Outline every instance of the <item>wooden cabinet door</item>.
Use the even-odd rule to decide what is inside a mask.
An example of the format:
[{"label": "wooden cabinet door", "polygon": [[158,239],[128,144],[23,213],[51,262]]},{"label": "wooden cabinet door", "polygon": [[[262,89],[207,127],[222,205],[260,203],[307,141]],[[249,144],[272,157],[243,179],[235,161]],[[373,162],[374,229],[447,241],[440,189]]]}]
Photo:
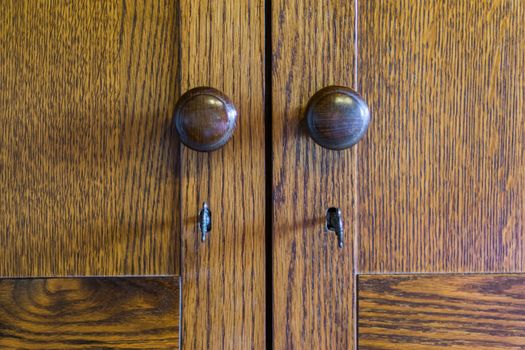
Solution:
[{"label": "wooden cabinet door", "polygon": [[[179,348],[263,348],[265,343],[265,315],[264,50],[264,9],[262,1],[246,3],[235,1],[2,1],[0,11],[0,241],[0,348]],[[232,140],[221,151],[200,154],[180,145],[172,121],[175,103],[182,92],[200,85],[216,87],[231,97],[239,112],[239,124]],[[213,215],[212,231],[207,242],[200,242],[196,219],[203,200],[208,202]]]},{"label": "wooden cabinet door", "polygon": [[[178,80],[180,37],[177,19],[178,7],[171,1],[134,2],[130,1],[3,1],[0,7],[0,190],[0,333],[0,347],[20,349],[65,348],[177,348],[180,336],[180,227],[178,142],[171,128],[173,106],[180,90]],[[164,276],[143,278],[139,275]]]},{"label": "wooden cabinet door", "polygon": [[[524,257],[525,221],[525,112],[525,66],[525,4],[521,1],[382,1],[289,1],[273,0],[272,5],[273,198],[273,344],[276,349],[306,348],[413,349],[522,349],[525,345],[525,332],[522,301],[525,293]],[[344,85],[356,89],[368,103],[373,118],[365,138],[353,148],[332,152],[315,144],[302,129],[303,112],[311,95],[327,85]],[[332,206],[341,208],[345,227],[345,247],[339,250],[334,235],[325,233],[325,211]]]},{"label": "wooden cabinet door", "polygon": [[[525,2],[505,1],[359,1],[358,48],[358,85],[375,115],[365,141],[357,147],[357,170],[361,177],[357,187],[358,219],[356,223],[359,282],[358,287],[359,347],[366,349],[422,348],[427,349],[521,349],[525,347],[525,323],[522,300],[525,290],[525,275],[493,275],[487,273],[521,273],[525,271],[525,112],[525,38]],[[399,273],[469,273],[464,276],[364,276],[370,274]],[[382,292],[372,291],[371,284],[383,284]],[[385,300],[390,300],[392,308],[385,306]],[[379,314],[387,308],[389,316]],[[414,294],[407,297],[403,290]]]}]

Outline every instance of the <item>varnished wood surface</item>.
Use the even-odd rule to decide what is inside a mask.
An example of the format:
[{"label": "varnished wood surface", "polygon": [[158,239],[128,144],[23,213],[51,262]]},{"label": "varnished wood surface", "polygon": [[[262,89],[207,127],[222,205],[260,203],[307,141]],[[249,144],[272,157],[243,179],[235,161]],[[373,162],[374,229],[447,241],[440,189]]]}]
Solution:
[{"label": "varnished wood surface", "polygon": [[525,2],[509,0],[499,1],[444,1],[372,0],[359,2],[358,48],[359,56],[359,89],[370,107],[373,118],[368,133],[358,146],[358,192],[359,272],[504,272],[523,271],[525,267],[525,112],[525,36]]},{"label": "varnished wood surface", "polygon": [[[307,102],[316,91],[328,85],[354,86],[354,5],[352,1],[274,0],[272,4],[272,73],[273,227],[273,344],[275,349],[349,349],[353,347],[353,288],[354,190],[355,150],[331,151],[318,146],[307,134],[303,119]],[[326,211],[331,206],[340,207],[345,227],[345,245],[341,250],[333,233],[325,233]]]},{"label": "varnished wood surface", "polygon": [[466,350],[525,349],[525,275],[439,275],[360,275],[358,281],[359,308],[358,343],[359,350],[441,350]]},{"label": "varnished wood surface", "polygon": [[0,279],[0,347],[7,349],[174,349],[179,348],[180,302],[180,283],[178,277],[151,277],[147,278],[125,277],[120,278],[61,278],[39,279]]},{"label": "varnished wood surface", "polygon": [[0,276],[120,275],[125,274],[173,274],[179,271],[179,222],[178,142],[171,129],[172,112],[178,94],[177,73],[178,41],[177,9],[173,1],[2,1],[0,8],[0,199]]},{"label": "varnished wood surface", "polygon": [[309,134],[320,146],[330,149],[337,150],[341,150],[349,148],[358,142],[365,134],[370,121],[370,114],[366,103],[357,92],[350,88],[339,86],[328,86],[316,92],[310,99],[306,108],[304,117]]},{"label": "varnished wood surface", "polygon": [[[264,1],[210,0],[182,0],[180,4],[181,26],[181,92],[200,86],[210,86],[218,89],[231,98],[239,113],[234,135],[224,147],[212,153],[198,153],[183,146],[181,159],[182,175],[182,208],[183,292],[182,347],[186,349],[264,349],[266,344],[265,235],[265,194],[264,63]],[[204,200],[208,203],[212,216],[212,229],[205,242],[201,242],[197,224],[197,216]]]},{"label": "varnished wood surface", "polygon": [[235,129],[237,117],[237,112],[235,107],[229,98],[218,90],[210,87],[197,87],[184,93],[178,101],[175,107],[174,117],[174,123],[178,134],[181,141],[188,147],[198,151],[205,152],[213,151],[222,147],[232,136]]}]

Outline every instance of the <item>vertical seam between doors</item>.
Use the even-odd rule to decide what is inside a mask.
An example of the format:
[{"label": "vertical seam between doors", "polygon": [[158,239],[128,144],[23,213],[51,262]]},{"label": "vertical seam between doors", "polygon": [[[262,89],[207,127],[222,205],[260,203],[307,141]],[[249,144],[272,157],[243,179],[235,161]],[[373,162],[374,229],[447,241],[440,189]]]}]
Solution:
[{"label": "vertical seam between doors", "polygon": [[[178,157],[177,164],[179,174],[178,179],[179,188],[178,193],[179,209],[178,207],[179,223],[179,232],[178,236],[179,242],[179,261],[180,267],[179,272],[180,276],[179,281],[180,288],[179,297],[179,308],[180,312],[179,317],[179,349],[182,349],[184,336],[183,318],[184,314],[183,296],[184,280],[185,273],[184,268],[184,255],[185,249],[183,249],[183,208],[182,187],[183,183],[182,179],[183,175],[182,152],[182,144],[179,140],[179,145],[177,157]],[[181,27],[182,25],[182,21],[180,1],[177,1],[177,5],[175,7],[177,12],[176,15],[177,26],[178,34],[177,32],[178,48],[177,53],[178,57],[176,71],[176,84],[178,84],[178,96],[174,96],[178,99],[182,93],[182,47],[181,43],[182,33]]]},{"label": "vertical seam between doors", "polygon": [[[358,256],[358,246],[359,242],[358,231],[359,210],[358,173],[358,151],[359,143],[354,149],[354,226],[353,224],[354,231],[354,235],[352,252],[353,256],[353,265],[352,269],[353,275],[353,304],[353,331],[354,349],[358,350],[358,277],[357,279],[359,257]],[[358,25],[359,11],[358,0],[354,0],[354,84],[354,90],[358,91],[359,86],[358,81],[358,57],[359,53],[358,46]]]}]

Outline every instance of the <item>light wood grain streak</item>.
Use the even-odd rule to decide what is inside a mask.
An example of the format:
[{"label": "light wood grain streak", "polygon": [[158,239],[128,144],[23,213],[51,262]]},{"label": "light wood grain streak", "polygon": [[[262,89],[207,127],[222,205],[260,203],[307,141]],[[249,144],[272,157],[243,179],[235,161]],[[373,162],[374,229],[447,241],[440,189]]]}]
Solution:
[{"label": "light wood grain streak", "polygon": [[[181,26],[181,88],[183,92],[198,86],[210,86],[218,89],[231,98],[239,113],[237,128],[231,140],[221,149],[212,153],[198,153],[183,146],[181,154],[182,178],[182,198],[183,302],[184,314],[182,322],[183,334],[182,347],[186,349],[264,349],[266,344],[265,249],[265,206],[264,53],[264,1],[208,0],[181,0],[180,4]],[[212,229],[205,243],[201,243],[197,225],[197,214],[205,200],[212,213]]]},{"label": "light wood grain streak", "polygon": [[179,277],[156,277],[154,278],[90,278],[8,279],[0,280],[0,348],[14,349],[129,349],[133,348],[164,349],[179,348],[180,302]]},{"label": "light wood grain streak", "polygon": [[359,205],[359,272],[519,272],[525,269],[525,112],[525,35],[525,1],[438,0],[426,1],[371,0],[359,2],[359,87],[370,107],[373,118],[367,135],[358,149],[358,168],[361,175],[358,187]]},{"label": "light wood grain streak", "polygon": [[178,43],[177,14],[173,1],[116,1],[1,1],[0,12],[0,192],[0,276],[120,275],[125,274],[177,274],[179,270],[179,219],[178,144],[171,131],[171,116],[178,89],[176,81]]},{"label": "light wood grain streak", "polygon": [[[272,0],[272,37],[273,205],[273,344],[275,349],[349,349],[353,347],[353,240],[355,148],[339,152],[323,149],[306,135],[302,120],[307,101],[318,89],[334,84],[353,87],[354,63],[354,1]],[[325,212],[331,206],[341,207],[346,227],[344,249],[338,249],[335,234],[325,234]]]},{"label": "light wood grain streak", "polygon": [[441,349],[454,350],[466,350],[525,349],[525,275],[487,275],[480,275],[360,275],[358,280],[359,330],[359,350],[404,350],[437,350]]}]

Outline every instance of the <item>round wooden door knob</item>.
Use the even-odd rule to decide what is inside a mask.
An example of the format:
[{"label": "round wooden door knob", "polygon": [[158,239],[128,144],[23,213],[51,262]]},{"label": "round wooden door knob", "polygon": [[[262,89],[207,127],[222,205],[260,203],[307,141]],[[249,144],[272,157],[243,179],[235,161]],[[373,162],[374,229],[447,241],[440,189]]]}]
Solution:
[{"label": "round wooden door knob", "polygon": [[227,143],[232,136],[236,126],[237,116],[237,111],[230,99],[218,90],[210,87],[198,87],[188,91],[180,97],[175,107],[174,120],[176,129],[181,141],[190,148],[197,151],[206,152],[217,150]]},{"label": "round wooden door knob", "polygon": [[308,103],[305,114],[308,131],[313,140],[321,146],[329,149],[340,150],[348,148],[357,143],[365,134],[370,122],[370,114],[368,106],[361,96],[355,91],[349,88],[340,86],[329,86],[318,91],[311,97]]}]

